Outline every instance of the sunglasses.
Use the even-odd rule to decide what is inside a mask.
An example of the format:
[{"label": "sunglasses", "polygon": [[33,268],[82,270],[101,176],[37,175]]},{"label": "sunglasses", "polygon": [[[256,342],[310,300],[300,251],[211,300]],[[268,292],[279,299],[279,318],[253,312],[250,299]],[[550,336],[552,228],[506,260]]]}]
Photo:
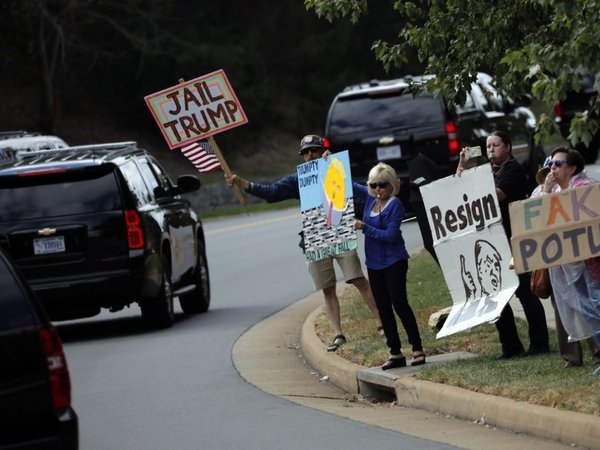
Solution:
[{"label": "sunglasses", "polygon": [[324,152],[325,149],[324,148],[314,147],[312,148],[310,148],[302,150],[300,154],[303,155],[305,155],[312,152],[316,153],[320,153]]},{"label": "sunglasses", "polygon": [[567,161],[565,160],[549,160],[546,166],[551,168],[553,165],[559,168],[567,163]]},{"label": "sunglasses", "polygon": [[379,182],[377,183],[369,183],[369,187],[372,189],[381,188],[379,189],[384,189],[388,187],[390,183],[386,182]]}]

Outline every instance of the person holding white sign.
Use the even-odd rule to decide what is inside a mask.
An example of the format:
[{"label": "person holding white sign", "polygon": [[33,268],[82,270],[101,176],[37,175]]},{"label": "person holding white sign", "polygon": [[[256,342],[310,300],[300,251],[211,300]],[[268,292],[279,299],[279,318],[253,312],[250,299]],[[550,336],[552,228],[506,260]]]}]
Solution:
[{"label": "person holding white sign", "polygon": [[[562,323],[569,336],[569,341],[578,341],[586,338],[593,337],[598,347],[600,335],[600,256],[582,261],[564,264],[548,268],[554,296]],[[555,193],[567,189],[576,188],[598,182],[588,177],[584,171],[585,162],[580,153],[575,150],[564,147],[558,147],[551,152],[550,159],[548,163],[549,171],[544,180],[540,190],[535,190],[532,196]],[[600,366],[594,373],[600,376]]]},{"label": "person holding white sign", "polygon": [[[544,308],[539,298],[532,293],[530,287],[530,273],[518,274],[519,284],[515,294],[519,299],[527,319],[530,345],[526,353],[518,334],[512,309],[508,303],[504,309],[495,324],[498,331],[501,345],[501,353],[497,359],[506,359],[523,356],[530,356],[549,352],[549,338]],[[527,173],[512,155],[512,143],[509,135],[502,131],[493,131],[486,140],[487,155],[491,163],[497,195],[502,217],[502,222],[507,238],[511,238],[511,230],[508,203],[525,199],[528,195],[524,181]],[[463,150],[460,154],[460,158],[456,173],[457,177],[467,168],[468,163]]]},{"label": "person holding white sign", "polygon": [[363,231],[365,238],[365,252],[369,281],[380,316],[390,355],[389,359],[380,367],[384,370],[406,366],[406,358],[402,352],[402,347],[394,312],[398,315],[405,329],[413,351],[411,365],[415,366],[425,364],[426,360],[416,319],[408,300],[406,285],[409,258],[400,227],[405,214],[404,206],[396,195],[400,189],[400,184],[395,170],[387,164],[379,163],[370,170],[368,178],[368,187],[353,182],[354,197],[364,202],[363,220],[355,219],[355,228]]},{"label": "person holding white sign", "polygon": [[[382,326],[370,286],[362,270],[360,261],[356,249],[308,263],[308,269],[316,290],[323,290],[326,312],[333,328],[335,334],[331,343],[326,349],[333,352],[347,341],[342,331],[339,300],[336,291],[336,276],[333,261],[337,261],[346,282],[351,283],[358,289],[376,321],[378,331],[382,332]],[[230,185],[234,183],[248,193],[271,202],[277,202],[289,199],[300,199],[300,192],[298,182],[298,174],[296,172],[278,180],[271,184],[250,182],[234,174],[229,178],[225,173],[226,180]],[[302,138],[299,152],[306,162],[321,158],[326,149],[327,144],[326,140],[316,135],[308,135]],[[299,245],[304,250],[304,241],[303,237]]]}]

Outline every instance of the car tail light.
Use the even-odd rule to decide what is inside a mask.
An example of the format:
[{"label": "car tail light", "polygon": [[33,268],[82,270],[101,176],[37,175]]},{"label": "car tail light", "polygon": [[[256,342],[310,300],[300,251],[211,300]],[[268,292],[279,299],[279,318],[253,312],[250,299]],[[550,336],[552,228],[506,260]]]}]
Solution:
[{"label": "car tail light", "polygon": [[144,247],[144,236],[143,231],[141,227],[141,222],[140,217],[138,211],[134,210],[125,210],[125,218],[127,229],[127,235],[129,247],[131,249],[138,249]]},{"label": "car tail light", "polygon": [[448,139],[448,147],[450,154],[450,156],[454,156],[458,155],[460,148],[460,143],[458,139],[457,128],[454,122],[447,122],[445,126],[446,131]]},{"label": "car tail light", "polygon": [[52,326],[47,326],[39,328],[39,333],[46,359],[53,407],[57,409],[63,409],[68,407],[71,402],[71,387],[68,369],[61,342],[55,330]]},{"label": "car tail light", "polygon": [[563,113],[562,109],[562,105],[560,101],[556,101],[554,104],[553,108],[553,112],[555,119],[556,123],[562,121],[562,117]]}]

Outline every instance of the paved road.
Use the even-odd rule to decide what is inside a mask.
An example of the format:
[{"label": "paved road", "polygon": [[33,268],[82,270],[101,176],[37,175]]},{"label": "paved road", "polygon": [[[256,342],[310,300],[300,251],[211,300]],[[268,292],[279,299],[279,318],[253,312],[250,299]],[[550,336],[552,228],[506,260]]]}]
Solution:
[{"label": "paved road", "polygon": [[213,290],[213,304],[209,313],[194,317],[177,316],[177,324],[170,330],[146,332],[141,325],[138,308],[59,325],[58,329],[64,341],[72,377],[74,406],[80,416],[81,448],[86,450],[111,449],[243,449],[284,448],[289,449],[324,448],[363,449],[373,447],[385,449],[444,449],[453,447],[361,423],[301,406],[263,392],[241,378],[232,363],[231,354],[235,340],[251,326],[313,292],[296,240],[300,222],[298,213],[287,211],[213,221],[206,223],[208,235],[207,243]]}]

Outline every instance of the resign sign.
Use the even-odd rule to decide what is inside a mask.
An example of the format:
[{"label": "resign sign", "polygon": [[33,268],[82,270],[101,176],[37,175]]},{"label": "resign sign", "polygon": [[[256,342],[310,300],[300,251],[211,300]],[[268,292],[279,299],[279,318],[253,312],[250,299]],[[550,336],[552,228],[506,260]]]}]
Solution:
[{"label": "resign sign", "polygon": [[237,126],[245,124],[248,120],[223,70],[219,70],[180,84],[145,97],[146,103],[171,149],[181,147],[188,143],[203,139]]},{"label": "resign sign", "polygon": [[509,204],[512,235],[511,243],[516,271],[520,273],[561,264],[583,260],[600,255],[600,184],[591,184],[553,194],[545,195]]}]

